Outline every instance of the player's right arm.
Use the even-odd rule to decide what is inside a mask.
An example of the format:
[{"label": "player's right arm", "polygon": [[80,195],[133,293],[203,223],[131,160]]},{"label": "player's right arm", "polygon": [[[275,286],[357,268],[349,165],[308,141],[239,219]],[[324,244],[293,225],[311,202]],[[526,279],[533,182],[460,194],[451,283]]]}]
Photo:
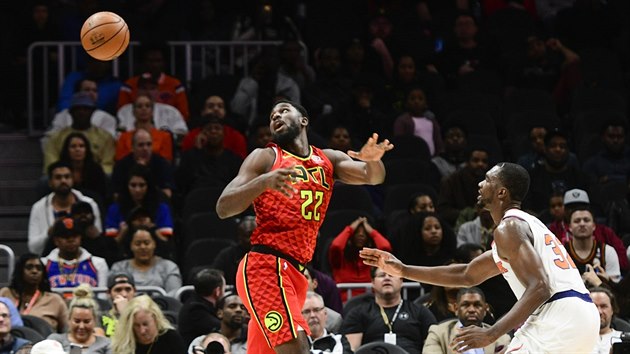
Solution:
[{"label": "player's right arm", "polygon": [[236,215],[246,210],[258,196],[268,189],[274,189],[281,192],[289,197],[295,192],[292,186],[287,182],[291,180],[294,175],[294,168],[283,168],[270,171],[275,159],[275,154],[272,148],[255,149],[245,160],[241,166],[238,174],[226,187],[223,191],[217,202],[216,209],[217,215],[221,218],[225,218]]},{"label": "player's right arm", "polygon": [[403,263],[390,253],[382,250],[367,248],[360,250],[360,256],[365,264],[381,268],[387,273],[391,275],[405,278],[416,281],[440,286],[453,287],[469,287],[479,284],[488,279],[501,273],[493,259],[491,251],[487,251],[467,264],[454,264],[443,266],[428,267],[407,265]]}]

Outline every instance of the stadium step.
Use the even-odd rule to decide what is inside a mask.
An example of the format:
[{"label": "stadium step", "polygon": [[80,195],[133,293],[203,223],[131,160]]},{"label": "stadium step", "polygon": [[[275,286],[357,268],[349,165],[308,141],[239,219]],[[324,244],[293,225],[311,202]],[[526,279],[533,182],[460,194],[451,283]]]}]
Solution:
[{"label": "stadium step", "polygon": [[[30,138],[23,134],[7,133],[9,134],[0,134],[0,243],[12,248],[17,257],[27,251],[27,243],[28,221],[31,206],[38,198],[36,187],[42,172],[42,154],[39,139]],[[4,262],[0,262],[0,269],[4,266]],[[1,276],[0,283],[4,280],[5,276]]]}]

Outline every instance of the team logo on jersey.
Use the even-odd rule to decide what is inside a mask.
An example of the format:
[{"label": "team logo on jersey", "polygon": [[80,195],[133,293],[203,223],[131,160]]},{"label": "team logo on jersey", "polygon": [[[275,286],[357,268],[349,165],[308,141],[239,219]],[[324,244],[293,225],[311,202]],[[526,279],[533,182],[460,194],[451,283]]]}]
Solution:
[{"label": "team logo on jersey", "polygon": [[265,315],[264,320],[265,325],[268,330],[272,332],[276,332],[282,327],[283,323],[283,319],[281,314],[276,311],[270,311]]},{"label": "team logo on jersey", "polygon": [[324,160],[320,157],[316,155],[314,155],[310,158],[316,163],[321,164],[323,161]]}]

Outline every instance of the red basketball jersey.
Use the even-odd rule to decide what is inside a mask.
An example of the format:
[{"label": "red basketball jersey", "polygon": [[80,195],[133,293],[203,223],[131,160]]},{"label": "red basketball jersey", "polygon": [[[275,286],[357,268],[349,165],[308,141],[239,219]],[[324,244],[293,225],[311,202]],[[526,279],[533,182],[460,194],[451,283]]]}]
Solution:
[{"label": "red basketball jersey", "polygon": [[275,144],[268,145],[275,150],[276,158],[271,170],[294,166],[297,175],[293,183],[298,192],[290,198],[275,190],[267,190],[254,200],[257,226],[251,237],[251,245],[259,244],[268,246],[294,258],[301,263],[305,264],[311,260],[316,244],[318,230],[323,220],[331,197],[333,185],[333,165],[321,149],[311,146],[310,154],[303,158],[292,154],[282,149]]}]

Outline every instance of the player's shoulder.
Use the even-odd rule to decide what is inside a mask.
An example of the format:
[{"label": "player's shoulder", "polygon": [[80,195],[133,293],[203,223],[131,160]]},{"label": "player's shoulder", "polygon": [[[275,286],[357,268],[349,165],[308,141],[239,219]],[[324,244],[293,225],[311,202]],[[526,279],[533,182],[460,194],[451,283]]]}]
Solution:
[{"label": "player's shoulder", "polygon": [[320,149],[320,150],[330,161],[330,162],[334,164],[340,161],[346,160],[351,158],[347,155],[347,154],[339,150],[328,148]]},{"label": "player's shoulder", "polygon": [[266,147],[257,148],[253,150],[249,155],[248,153],[247,159],[251,160],[252,159],[262,159],[275,158],[276,154],[276,150],[274,147],[270,146],[266,146]]}]

